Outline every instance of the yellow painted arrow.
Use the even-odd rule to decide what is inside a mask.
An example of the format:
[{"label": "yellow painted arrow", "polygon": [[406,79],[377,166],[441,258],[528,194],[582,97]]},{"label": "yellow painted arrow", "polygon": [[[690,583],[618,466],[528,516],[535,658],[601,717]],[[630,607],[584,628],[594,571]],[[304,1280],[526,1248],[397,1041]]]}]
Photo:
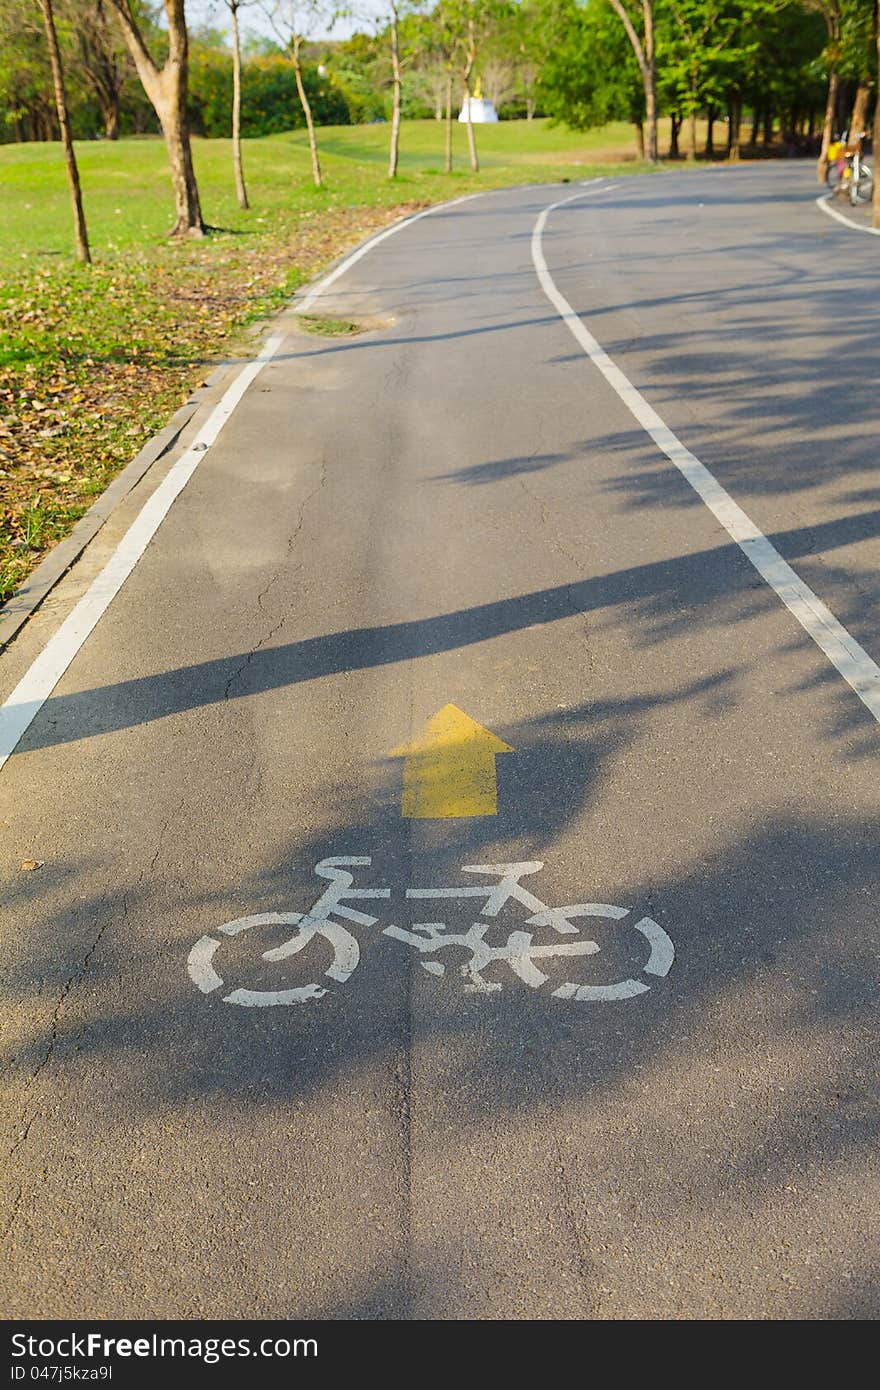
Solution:
[{"label": "yellow painted arrow", "polygon": [[515,751],[453,704],[448,704],[428,721],[421,737],[413,743],[392,750],[390,757],[404,757],[402,811],[403,818],[457,818],[493,815],[497,813],[496,755]]}]

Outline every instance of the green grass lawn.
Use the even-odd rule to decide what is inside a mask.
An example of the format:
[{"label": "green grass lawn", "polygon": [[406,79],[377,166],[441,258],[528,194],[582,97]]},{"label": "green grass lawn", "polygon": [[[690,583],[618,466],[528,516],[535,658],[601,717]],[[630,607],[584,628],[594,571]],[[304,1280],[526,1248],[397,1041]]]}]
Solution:
[{"label": "green grass lawn", "polygon": [[[253,207],[247,214],[238,209],[231,178],[231,141],[194,140],[194,156],[205,216],[214,227],[261,236],[294,216],[342,205],[392,206],[401,201],[439,201],[476,188],[585,176],[606,162],[619,173],[621,160],[637,166],[632,127],[622,123],[593,132],[575,133],[536,119],[476,128],[482,171],[475,177],[468,167],[465,127],[454,125],[454,174],[443,175],[444,126],[432,120],[402,123],[400,174],[394,182],[386,178],[389,126],[322,127],[317,133],[327,187],[319,191],[312,187],[305,131],[297,131],[244,142],[245,172]],[[165,149],[160,137],[138,137],[115,142],[80,142],[77,153],[93,252],[103,256],[162,237],[173,219]],[[0,191],[4,212],[0,225],[0,247],[7,267],[2,278],[16,277],[15,259],[26,265],[32,258],[70,252],[72,246],[69,203],[60,148],[57,144],[0,145]]]},{"label": "green grass lawn", "polygon": [[74,261],[71,215],[61,149],[57,144],[0,145],[0,531],[0,603],[12,594],[47,548],[63,536],[144,440],[166,420],[240,328],[282,304],[298,285],[347,248],[405,211],[483,188],[639,171],[631,126],[620,124],[583,135],[536,120],[476,128],[482,172],[469,172],[465,127],[454,127],[454,172],[443,175],[444,127],[433,121],[404,122],[397,180],[386,178],[389,126],[325,127],[317,131],[326,186],[313,188],[305,131],[243,142],[251,211],[241,212],[234,197],[230,141],[195,141],[194,154],[204,215],[215,231],[202,241],[168,241],[173,209],[164,143],[153,136],[77,145],[94,265],[84,269]]}]

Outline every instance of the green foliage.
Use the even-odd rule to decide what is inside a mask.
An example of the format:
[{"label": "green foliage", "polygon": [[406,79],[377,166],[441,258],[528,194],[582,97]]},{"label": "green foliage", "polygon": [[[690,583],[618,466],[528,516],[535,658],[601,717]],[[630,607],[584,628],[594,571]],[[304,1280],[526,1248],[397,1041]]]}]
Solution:
[{"label": "green foliage", "polygon": [[[440,0],[427,10],[416,0],[401,0],[402,113],[409,118],[433,117],[443,104],[448,74],[452,75],[455,104],[461,99],[471,21],[477,56],[473,73],[503,116],[544,112],[583,131],[617,118],[641,123],[644,109],[643,84],[620,18],[607,0]],[[844,81],[843,107],[859,83],[875,83],[875,0],[654,0],[659,108],[683,118],[709,109],[771,111],[788,123],[823,108],[829,70],[834,66]],[[110,124],[86,51],[103,45],[121,75],[120,132],[158,133],[158,125],[104,0],[55,0],[75,136],[80,139],[99,137]],[[390,116],[391,67],[388,25],[371,34],[358,33],[349,39],[303,46],[305,83],[317,124],[375,123]],[[44,39],[35,0],[0,0],[0,141],[52,139],[56,123]],[[273,39],[252,37],[245,42],[243,80],[243,133],[253,137],[301,127],[303,119],[288,58]],[[232,58],[222,30],[206,26],[191,33],[190,118],[194,132],[219,137],[231,129]],[[149,0],[134,0],[151,49],[161,61],[166,35]],[[641,0],[626,0],[638,29],[641,25]]]},{"label": "green foliage", "polygon": [[[244,60],[242,71],[242,132],[244,136],[263,136],[304,126],[304,118],[297,94],[293,66],[287,58],[276,51]],[[230,133],[232,117],[232,56],[228,50],[196,43],[191,48],[189,101],[191,126],[194,132],[209,137],[221,137]],[[303,63],[303,79],[316,124],[346,125],[350,120],[349,106],[344,93],[331,75],[320,77],[315,63]]]},{"label": "green foliage", "polygon": [[[682,117],[709,109],[724,110],[728,103],[761,111],[768,109],[788,118],[799,113],[823,108],[826,79],[820,56],[827,39],[825,22],[815,5],[796,0],[655,0],[654,10],[659,108]],[[544,0],[545,55],[541,73],[543,101],[548,113],[580,129],[599,125],[616,115],[640,122],[643,112],[643,97],[637,66],[620,19],[607,0]],[[848,60],[853,73],[871,62],[873,0],[844,0]]]},{"label": "green foliage", "polygon": [[875,77],[877,68],[877,51],[874,39],[876,12],[872,0],[838,0],[834,6],[839,15],[840,40],[838,44],[830,45],[836,52],[838,70],[843,78],[858,82],[869,82]]},{"label": "green foliage", "polygon": [[622,25],[607,0],[593,0],[585,6],[578,5],[575,0],[554,0],[545,7],[544,41],[546,54],[541,71],[540,90],[543,107],[550,116],[580,130],[598,127],[616,119],[641,120],[643,108],[643,89],[638,66]]}]

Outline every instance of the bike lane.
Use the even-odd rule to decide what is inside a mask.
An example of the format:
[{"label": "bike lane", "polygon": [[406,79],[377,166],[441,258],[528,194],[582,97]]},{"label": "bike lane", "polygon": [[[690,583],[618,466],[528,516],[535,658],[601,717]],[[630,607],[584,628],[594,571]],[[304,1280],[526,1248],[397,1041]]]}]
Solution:
[{"label": "bike lane", "polygon": [[[871,943],[877,797],[862,763],[834,759],[818,662],[707,512],[683,509],[661,464],[648,515],[629,506],[625,486],[645,462],[630,416],[573,346],[534,281],[528,245],[536,216],[558,194],[525,189],[434,215],[374,250],[335,286],[322,311],[384,318],[386,325],[344,345],[291,335],[203,464],[3,775],[11,994],[16,1002],[8,1201],[13,1311],[410,1317],[815,1313],[833,1288],[845,1313],[873,1298],[860,1251],[874,1206],[869,1178]],[[526,920],[535,904],[503,903],[481,939],[497,948],[525,930],[544,945],[595,942],[600,950],[539,958],[547,983],[535,987],[500,959],[475,978],[470,947],[429,953],[382,929],[438,921],[462,937],[487,915],[466,899],[413,899],[406,891],[492,882],[464,865],[543,864],[523,880],[542,906],[606,904],[668,931],[677,955],[666,976],[645,976],[651,942],[611,917],[572,918],[578,935]],[[400,748],[417,748],[427,722],[451,702],[512,750],[495,758],[496,814],[407,817]],[[323,937],[284,955],[292,923],[264,923],[221,940],[220,925],[256,914],[306,913],[325,886],[314,866],[329,857],[358,857],[356,883],[391,896],[354,905],[378,918],[375,928],[342,919],[360,945],[358,965],[345,981],[322,975],[335,957]],[[186,959],[203,936],[220,941],[211,966],[234,988],[282,990],[320,981],[324,997],[265,1007],[238,1006],[189,978]],[[561,987],[635,978],[651,989],[613,1002],[558,994]],[[551,267],[573,276],[591,244],[582,230]],[[459,726],[445,752],[461,768],[471,749]],[[46,861],[33,875],[17,870],[26,855]]]}]

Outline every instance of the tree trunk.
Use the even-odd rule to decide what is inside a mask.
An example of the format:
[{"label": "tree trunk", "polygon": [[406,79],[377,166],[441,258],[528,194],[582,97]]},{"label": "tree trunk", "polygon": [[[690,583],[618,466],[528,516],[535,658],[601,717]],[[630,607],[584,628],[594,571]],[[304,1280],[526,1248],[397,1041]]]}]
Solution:
[{"label": "tree trunk", "polygon": [[867,112],[870,96],[870,87],[860,82],[857,89],[848,129],[848,144],[851,148],[857,145],[860,136],[866,132],[867,118]]},{"label": "tree trunk", "polygon": [[672,112],[670,117],[671,125],[669,159],[680,159],[679,144],[679,133],[681,122],[680,118],[676,112]]},{"label": "tree trunk", "polygon": [[698,74],[692,70],[690,82],[690,109],[688,113],[689,136],[687,158],[691,163],[697,159],[697,118],[698,96]]},{"label": "tree trunk", "polygon": [[646,122],[646,157],[649,162],[656,163],[658,159],[656,80],[656,68],[653,19],[653,0],[642,0],[645,34],[644,52],[645,56],[645,66],[643,70],[643,79],[645,90]]},{"label": "tree trunk", "polygon": [[159,119],[170,162],[177,220],[169,233],[173,236],[203,236],[205,232],[193,162],[187,114],[188,68],[188,39],[183,0],[163,0],[168,23],[168,58],[161,71],[150,55],[132,12],[129,0],[109,0],[118,19],[144,89]]},{"label": "tree trunk", "polygon": [[393,91],[393,98],[389,168],[389,178],[393,179],[397,176],[399,153],[399,141],[401,106],[401,77],[398,24],[399,20],[397,5],[392,2],[391,9],[392,16],[391,25],[391,48]]},{"label": "tree trunk", "polygon": [[445,108],[445,161],[444,168],[446,173],[451,173],[452,169],[452,110],[453,78],[451,70],[447,72]]},{"label": "tree trunk", "polygon": [[645,137],[644,122],[640,119],[636,119],[634,122],[636,134],[637,150],[637,156],[639,160],[645,160]]},{"label": "tree trunk", "polygon": [[472,16],[468,22],[467,39],[468,37],[467,58],[464,73],[465,98],[467,105],[467,130],[471,168],[474,173],[479,172],[479,163],[473,126],[471,105],[472,101],[471,80],[473,73],[476,55],[475,27]]},{"label": "tree trunk", "polygon": [[825,184],[828,166],[828,150],[833,138],[835,114],[836,110],[839,84],[839,73],[834,69],[830,74],[820,152],[817,164],[817,182]]},{"label": "tree trunk", "polygon": [[118,96],[115,100],[108,102],[103,113],[105,129],[105,137],[113,142],[119,138],[120,118],[120,104]]},{"label": "tree trunk", "polygon": [[471,116],[471,106],[470,108],[471,94],[470,89],[466,87],[466,94],[468,106],[467,132],[469,149],[470,165],[473,172],[479,172],[479,163],[473,122]]},{"label": "tree trunk", "polygon": [[229,8],[231,13],[233,40],[233,86],[232,131],[233,161],[236,190],[239,206],[244,210],[249,210],[249,204],[243,171],[241,145],[241,55],[238,19],[239,0],[229,0]]},{"label": "tree trunk", "polygon": [[772,108],[767,108],[764,114],[763,123],[763,144],[764,148],[768,148],[772,145],[774,120]]},{"label": "tree trunk", "polygon": [[728,151],[730,160],[736,162],[740,160],[740,135],[742,108],[742,101],[738,96],[729,105],[729,136]]},{"label": "tree trunk", "polygon": [[91,260],[78,171],[71,132],[61,59],[51,0],[40,0],[50,58],[57,111],[66,166],[74,221],[77,259],[88,265]]},{"label": "tree trunk", "polygon": [[204,236],[205,229],[193,164],[186,105],[186,86],[181,84],[178,73],[166,66],[161,76],[165,91],[156,106],[170,162],[176,210],[176,220],[170,235]]},{"label": "tree trunk", "polygon": [[705,149],[705,154],[708,159],[714,158],[714,124],[716,117],[716,108],[710,104],[707,109],[707,129]]},{"label": "tree trunk", "polygon": [[758,136],[760,128],[760,112],[757,106],[753,109],[752,118],[752,127],[750,140],[750,144],[753,150],[757,148],[758,140]]},{"label": "tree trunk", "polygon": [[313,176],[315,186],[320,188],[322,184],[322,178],[312,113],[303,82],[299,53],[302,42],[302,37],[296,36],[293,43],[292,56],[298,95],[306,121],[309,143]]},{"label": "tree trunk", "polygon": [[645,98],[645,132],[640,136],[641,156],[654,164],[658,159],[657,127],[656,70],[653,13],[653,0],[642,0],[644,31],[644,42],[640,39],[632,19],[623,0],[610,0],[613,8],[623,24],[642,76]]}]

